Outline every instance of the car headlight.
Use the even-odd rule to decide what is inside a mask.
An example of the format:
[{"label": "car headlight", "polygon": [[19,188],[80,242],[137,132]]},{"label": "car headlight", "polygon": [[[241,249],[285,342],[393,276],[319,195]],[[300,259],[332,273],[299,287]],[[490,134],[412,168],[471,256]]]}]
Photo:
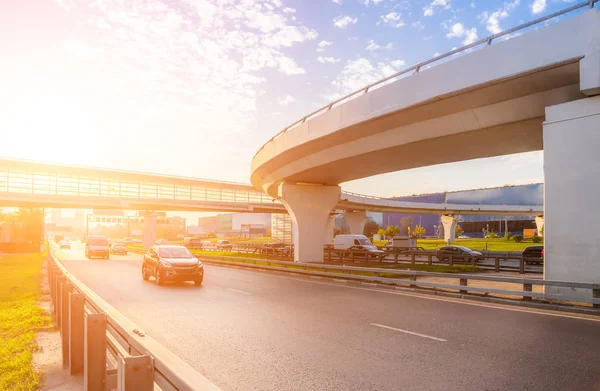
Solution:
[{"label": "car headlight", "polygon": [[161,261],[161,266],[167,268],[172,268],[172,264],[171,264],[167,262]]},{"label": "car headlight", "polygon": [[198,261],[197,267],[203,267],[203,265],[201,261]]}]

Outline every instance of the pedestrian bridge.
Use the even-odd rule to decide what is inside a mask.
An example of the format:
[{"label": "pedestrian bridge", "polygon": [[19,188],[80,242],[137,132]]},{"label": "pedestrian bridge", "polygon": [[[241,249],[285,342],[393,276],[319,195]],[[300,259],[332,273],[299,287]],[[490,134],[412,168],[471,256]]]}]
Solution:
[{"label": "pedestrian bridge", "polygon": [[[0,159],[0,206],[22,206],[56,208],[79,208],[178,211],[251,212],[258,213],[287,213],[283,204],[278,200],[247,184],[124,171],[62,165],[7,159]],[[505,215],[523,215],[536,216],[543,213],[543,205],[471,205],[418,203],[390,200],[382,198],[343,192],[335,207],[338,210],[410,213]]]}]

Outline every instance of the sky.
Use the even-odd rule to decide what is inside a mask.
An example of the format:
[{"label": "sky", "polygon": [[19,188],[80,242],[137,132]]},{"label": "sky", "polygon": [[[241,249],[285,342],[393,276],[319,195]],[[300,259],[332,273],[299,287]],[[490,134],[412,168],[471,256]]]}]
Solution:
[{"label": "sky", "polygon": [[[60,163],[121,169],[249,183],[250,160],[262,144],[284,127],[338,97],[419,62],[571,5],[567,0],[425,0],[136,0],[0,0],[0,130],[2,134],[0,156]],[[421,168],[367,178],[342,184],[344,190],[383,196],[403,195],[544,181],[542,151]]]}]

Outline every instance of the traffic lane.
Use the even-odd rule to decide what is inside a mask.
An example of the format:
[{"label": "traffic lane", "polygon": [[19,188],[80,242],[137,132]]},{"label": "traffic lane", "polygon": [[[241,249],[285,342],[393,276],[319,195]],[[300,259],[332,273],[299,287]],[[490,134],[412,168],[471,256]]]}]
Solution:
[{"label": "traffic lane", "polygon": [[[551,359],[558,356],[570,366],[573,359],[564,357],[563,351],[575,348],[571,356],[588,357],[568,335],[551,349],[543,349],[548,340],[556,340],[555,335],[546,335],[554,329],[565,332],[562,322],[549,330],[543,321],[540,326],[542,337],[531,330],[531,320],[520,319],[525,316],[543,316],[478,307],[380,293],[365,289],[343,288],[315,281],[311,282],[246,271],[207,266],[206,285],[199,289],[181,284],[165,287],[140,282],[139,262],[117,263],[118,273],[112,272],[103,278],[104,267],[84,267],[72,273],[94,275],[93,281],[112,279],[92,288],[140,326],[211,379],[227,389],[396,389],[399,383],[406,389],[440,389],[455,385],[463,389],[482,389],[492,385],[498,389],[519,388],[530,381],[533,389],[553,388],[558,385],[585,385],[595,380],[584,377],[594,372],[578,361],[572,377],[556,377],[565,368]],[[446,339],[442,342],[375,326],[372,323]],[[595,328],[583,340],[591,338],[586,345],[591,346],[599,341],[592,339],[599,331]],[[541,342],[522,341],[519,336],[541,338]],[[507,330],[526,329],[517,336]],[[121,284],[113,279],[129,274]],[[587,360],[593,367],[598,362]],[[103,261],[92,265],[108,265]],[[528,364],[519,364],[524,357]],[[166,323],[156,319],[170,319]]]}]

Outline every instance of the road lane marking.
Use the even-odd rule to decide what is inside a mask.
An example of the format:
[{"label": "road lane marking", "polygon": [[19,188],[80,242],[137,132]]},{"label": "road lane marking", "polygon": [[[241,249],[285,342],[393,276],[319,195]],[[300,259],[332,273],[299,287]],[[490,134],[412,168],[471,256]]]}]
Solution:
[{"label": "road lane marking", "polygon": [[[444,298],[423,293],[414,292],[402,292],[362,287],[358,287],[339,284],[316,281],[304,278],[293,278],[286,276],[278,276],[268,271],[262,272],[258,272],[255,270],[244,268],[244,271],[264,276],[283,279],[342,288],[369,291],[393,295],[413,297],[428,300],[441,301],[465,305],[480,307],[533,314],[566,318],[596,322],[600,322],[600,318],[591,318],[586,316],[596,316],[594,315],[584,315],[580,316],[551,312],[545,312],[529,309],[515,308],[509,305],[494,303],[487,304],[474,302],[467,299],[460,299]],[[226,270],[228,266],[214,265],[209,266]],[[301,276],[295,273],[291,274]]]},{"label": "road lane marking", "polygon": [[228,288],[228,290],[239,293],[247,295],[250,295],[251,293],[235,289],[231,288]]},{"label": "road lane marking", "polygon": [[447,342],[447,340],[440,338],[431,336],[424,334],[414,332],[389,326],[384,325],[375,323],[371,323],[372,326],[374,326],[387,329],[404,333],[412,335],[430,339],[442,342]]}]

